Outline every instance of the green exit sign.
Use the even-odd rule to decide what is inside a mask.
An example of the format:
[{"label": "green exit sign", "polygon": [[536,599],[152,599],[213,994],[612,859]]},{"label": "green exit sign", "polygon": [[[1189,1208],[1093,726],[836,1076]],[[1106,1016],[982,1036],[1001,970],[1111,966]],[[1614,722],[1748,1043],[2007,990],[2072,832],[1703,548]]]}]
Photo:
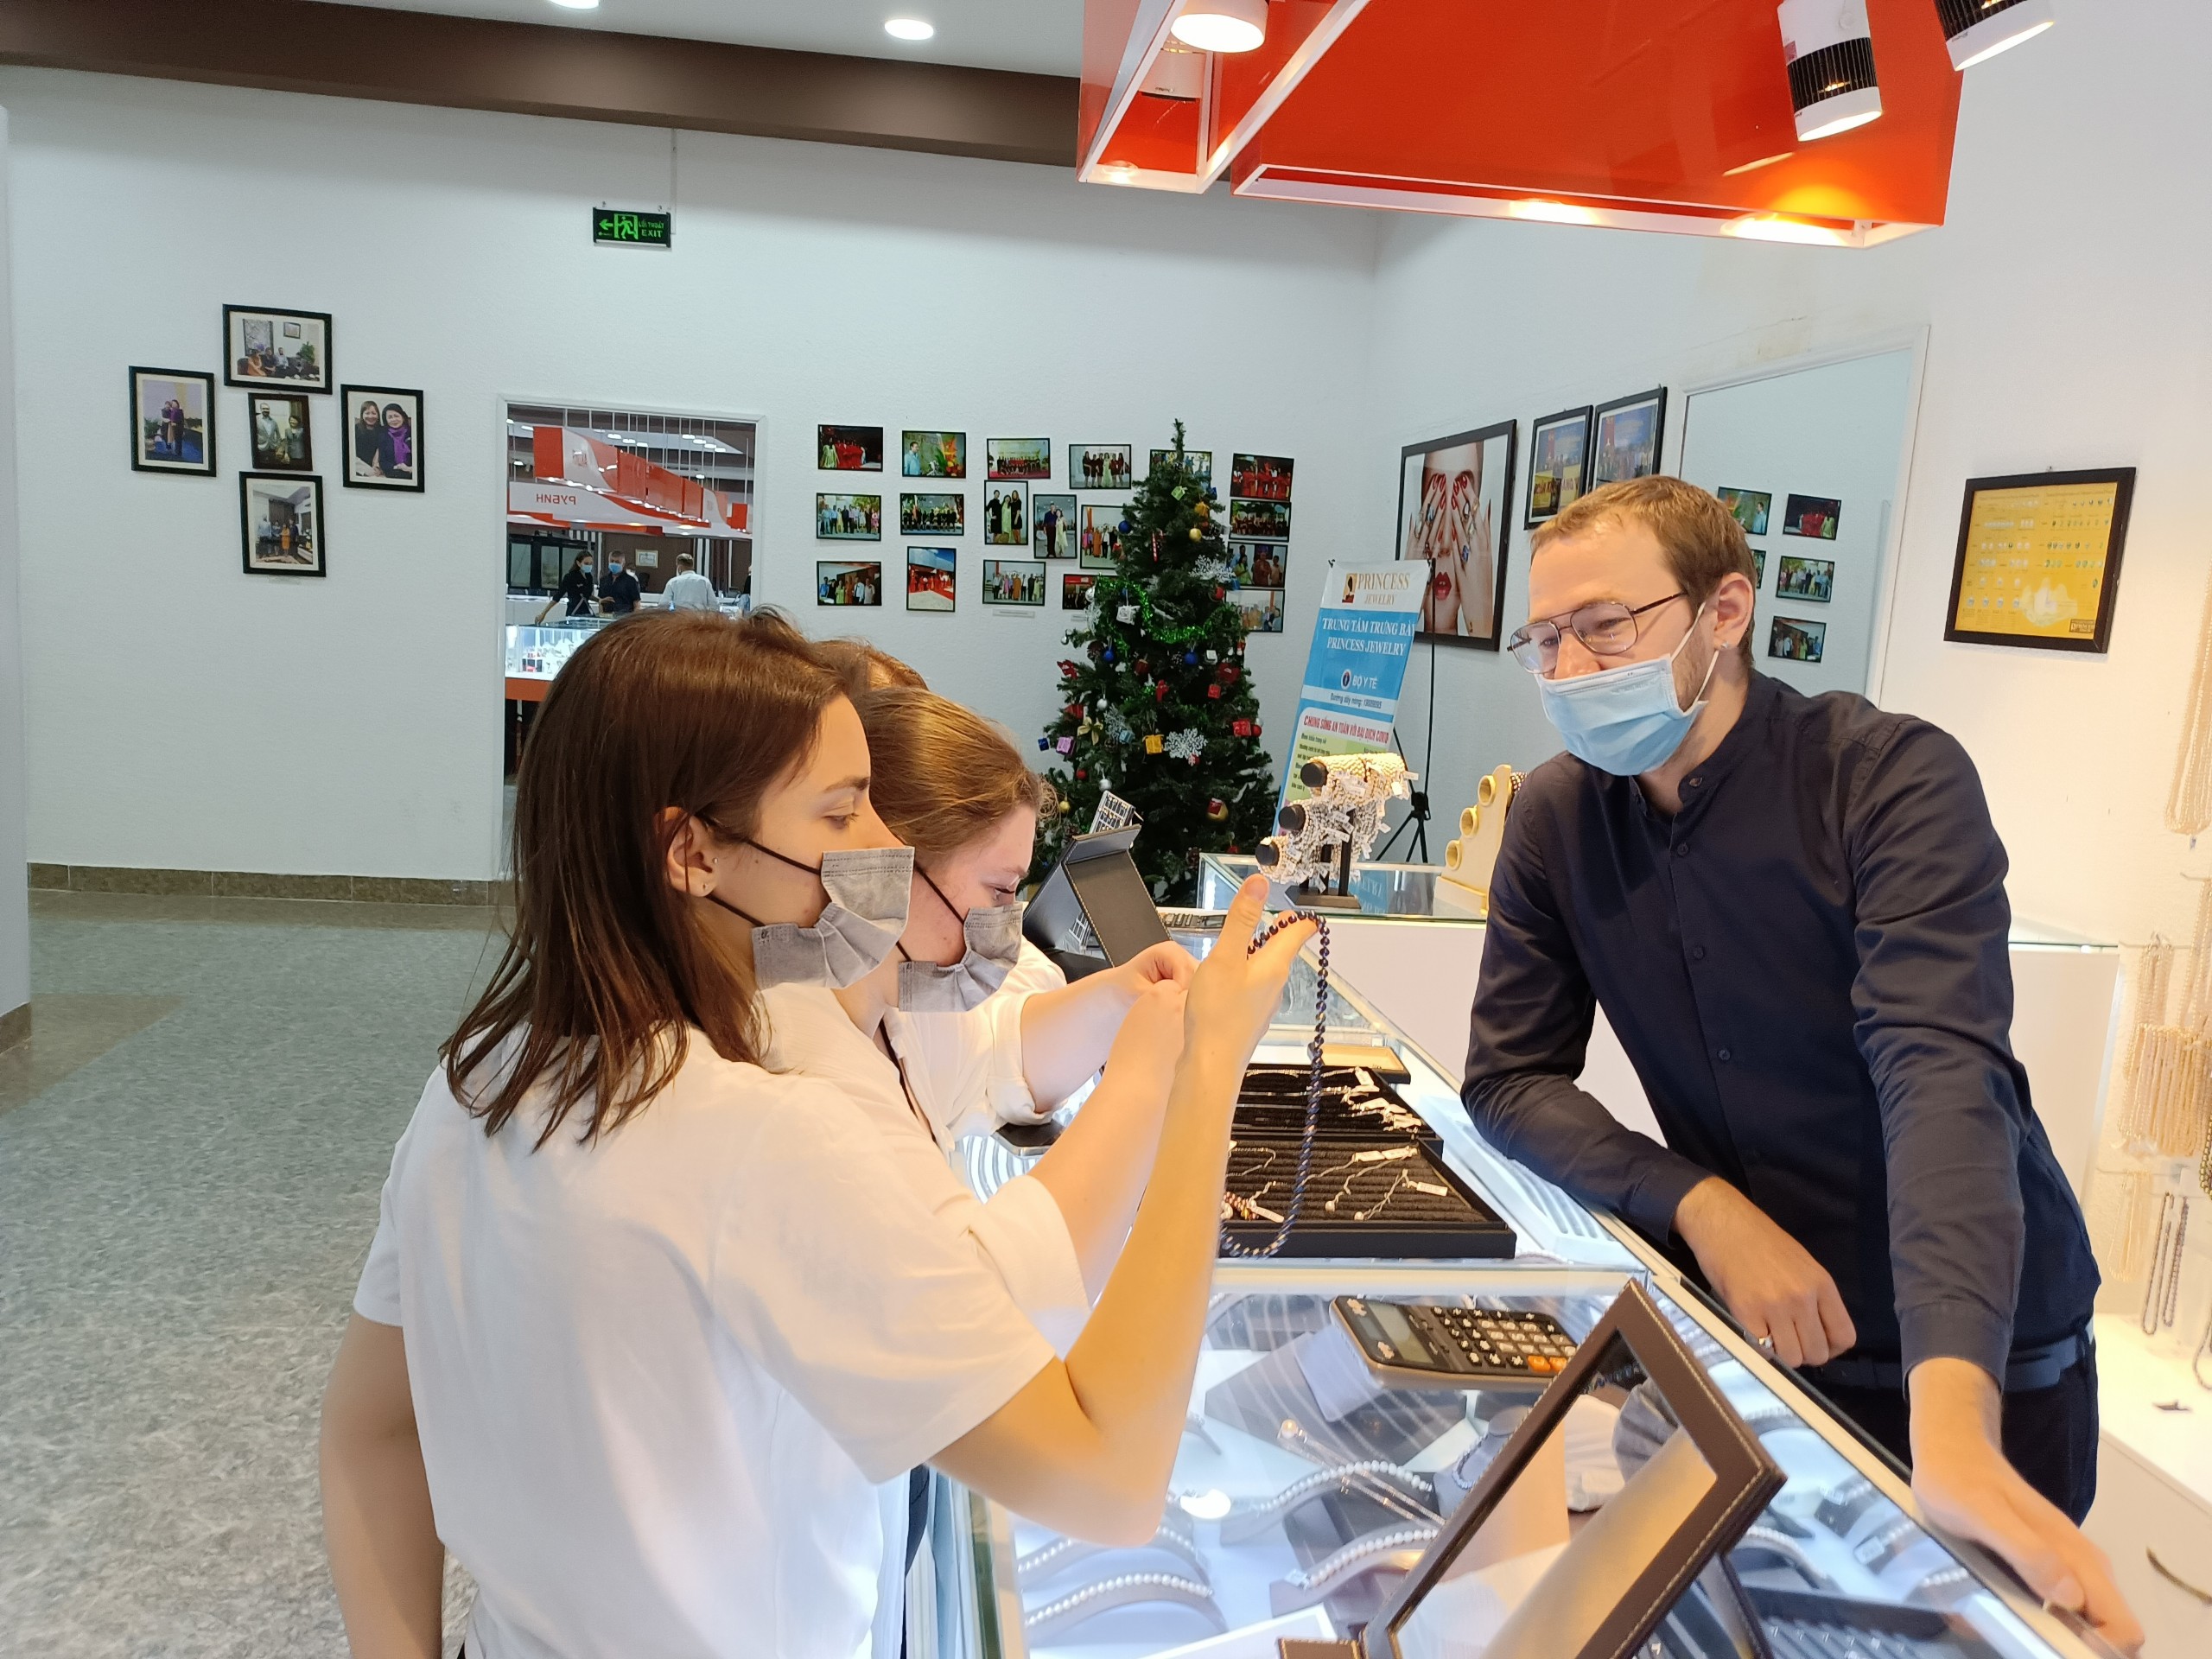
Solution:
[{"label": "green exit sign", "polygon": [[626,245],[667,250],[672,247],[672,215],[668,213],[597,207],[592,213],[593,239],[596,245]]}]

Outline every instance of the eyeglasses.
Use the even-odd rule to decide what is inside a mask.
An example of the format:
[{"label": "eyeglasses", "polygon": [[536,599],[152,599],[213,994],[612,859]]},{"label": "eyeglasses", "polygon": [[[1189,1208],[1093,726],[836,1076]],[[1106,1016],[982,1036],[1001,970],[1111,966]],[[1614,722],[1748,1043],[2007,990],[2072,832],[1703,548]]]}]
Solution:
[{"label": "eyeglasses", "polygon": [[1618,656],[1630,651],[1641,635],[1640,617],[1686,595],[1679,591],[1633,609],[1615,600],[1594,601],[1560,617],[1533,620],[1516,632],[1508,641],[1508,651],[1530,673],[1548,676],[1555,667],[1562,633],[1570,629],[1584,647],[1598,656]]}]

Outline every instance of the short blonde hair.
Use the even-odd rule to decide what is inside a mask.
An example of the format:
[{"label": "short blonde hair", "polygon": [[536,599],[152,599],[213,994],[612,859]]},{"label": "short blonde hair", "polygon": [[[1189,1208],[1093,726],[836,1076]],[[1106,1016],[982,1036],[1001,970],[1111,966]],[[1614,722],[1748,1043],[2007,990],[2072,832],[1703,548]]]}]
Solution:
[{"label": "short blonde hair", "polygon": [[[1535,531],[1530,538],[1531,561],[1552,544],[1623,522],[1643,524],[1660,544],[1669,571],[1693,607],[1703,606],[1728,574],[1741,574],[1757,588],[1757,575],[1743,528],[1714,494],[1672,476],[1656,474],[1611,483],[1583,495]],[[1751,632],[1748,627],[1738,648],[1747,666],[1752,659]]]}]

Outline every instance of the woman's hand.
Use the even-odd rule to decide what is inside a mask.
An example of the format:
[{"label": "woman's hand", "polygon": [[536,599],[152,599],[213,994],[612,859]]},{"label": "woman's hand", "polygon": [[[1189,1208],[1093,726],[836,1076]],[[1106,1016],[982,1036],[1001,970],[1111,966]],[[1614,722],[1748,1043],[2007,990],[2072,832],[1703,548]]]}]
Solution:
[{"label": "woman's hand", "polygon": [[1186,988],[1197,969],[1197,962],[1185,948],[1171,940],[1148,947],[1137,956],[1108,972],[1122,988],[1134,1006],[1135,1000],[1153,987],[1165,982]]},{"label": "woman's hand", "polygon": [[1233,1059],[1240,1068],[1272,1022],[1294,959],[1316,929],[1308,917],[1280,931],[1255,954],[1249,948],[1261,922],[1268,884],[1266,877],[1255,874],[1243,884],[1226,916],[1220,940],[1191,979],[1185,1010],[1186,1043],[1192,1052]]}]

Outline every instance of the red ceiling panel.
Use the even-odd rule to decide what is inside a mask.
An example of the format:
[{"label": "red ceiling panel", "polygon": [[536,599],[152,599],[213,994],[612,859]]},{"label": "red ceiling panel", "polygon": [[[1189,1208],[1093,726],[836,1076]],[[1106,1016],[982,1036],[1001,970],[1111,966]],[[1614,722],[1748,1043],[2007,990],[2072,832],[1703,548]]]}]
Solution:
[{"label": "red ceiling panel", "polygon": [[[1872,124],[1804,145],[1796,142],[1773,0],[1277,0],[1270,8],[1268,46],[1243,58],[1217,58],[1204,108],[1136,94],[1122,77],[1120,118],[1086,143],[1084,175],[1138,183],[1201,189],[1227,167],[1241,193],[1452,212],[1499,214],[1866,243],[1942,220],[1960,91],[1930,0],[1867,0],[1885,113]],[[1124,22],[1117,64],[1155,50],[1181,0],[1090,0],[1093,22],[1112,12]],[[1086,49],[1085,111],[1115,112],[1115,88],[1093,89],[1093,54]],[[1147,41],[1129,52],[1133,30],[1148,28]]]}]

